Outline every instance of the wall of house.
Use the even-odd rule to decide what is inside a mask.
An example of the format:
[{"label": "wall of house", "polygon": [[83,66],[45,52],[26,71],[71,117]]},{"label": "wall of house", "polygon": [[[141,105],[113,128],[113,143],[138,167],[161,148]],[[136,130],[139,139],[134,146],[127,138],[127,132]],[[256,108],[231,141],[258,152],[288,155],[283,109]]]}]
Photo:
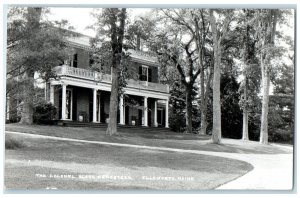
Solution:
[{"label": "wall of house", "polygon": [[[73,92],[73,97],[77,97],[77,112],[72,112],[75,113],[76,113],[76,120],[78,120],[79,116],[80,115],[82,115],[86,117],[84,118],[86,122],[89,122],[90,115],[91,116],[89,111],[90,106],[89,102],[90,100],[90,96],[92,93],[92,89],[88,89],[84,88],[76,87],[76,91]],[[73,102],[75,102],[76,100],[74,101],[73,99]]]},{"label": "wall of house", "polygon": [[55,119],[59,119],[61,111],[59,111],[59,91],[61,90],[61,86],[59,85],[55,86],[54,87],[54,105],[57,109],[57,113],[55,117]]},{"label": "wall of house", "polygon": [[88,69],[89,67],[89,52],[85,50],[77,48],[75,49],[77,54],[78,54],[78,61],[77,65],[78,64],[77,68],[79,68]]},{"label": "wall of house", "polygon": [[132,117],[135,116],[136,120],[135,126],[136,125],[138,125],[138,109],[137,108],[129,107],[129,111],[128,116],[129,114],[129,120],[128,118],[129,122],[129,125],[132,125],[132,119],[133,121]]},{"label": "wall of house", "polygon": [[[137,80],[139,77],[139,67],[143,65],[143,64],[135,62],[132,62],[130,66],[131,66],[130,73],[131,71],[131,77],[132,75],[134,80],[135,79]],[[148,66],[151,70],[152,78],[152,82],[156,83],[160,82],[158,80],[158,68],[153,66]]]},{"label": "wall of house", "polygon": [[[76,54],[77,52],[77,68],[88,69],[89,69],[90,65],[90,56],[88,51],[83,49],[78,48],[74,48],[75,52]],[[129,71],[131,74],[132,78],[137,80],[139,77],[139,67],[143,65],[143,64],[135,62],[130,63],[130,67]],[[159,82],[158,69],[157,67],[151,66],[148,65],[149,69],[151,69],[152,77],[152,82],[157,83]],[[108,69],[104,67],[105,73],[110,73],[110,71],[105,71]]]},{"label": "wall of house", "polygon": [[103,100],[103,102],[104,108],[103,106],[105,116],[108,117],[109,115],[110,98],[110,94],[107,92],[102,92],[101,95],[101,100]]}]

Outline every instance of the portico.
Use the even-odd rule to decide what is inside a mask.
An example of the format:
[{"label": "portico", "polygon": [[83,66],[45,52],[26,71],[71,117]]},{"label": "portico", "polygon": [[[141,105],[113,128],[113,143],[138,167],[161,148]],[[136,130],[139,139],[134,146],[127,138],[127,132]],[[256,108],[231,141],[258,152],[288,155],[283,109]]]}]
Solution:
[{"label": "portico", "polygon": [[[84,79],[75,79],[67,75],[63,75],[59,80],[52,80],[49,87],[49,101],[59,107],[59,114],[58,119],[63,120],[77,121],[99,123],[103,123],[107,122],[109,110],[110,91],[111,85],[106,80],[98,81],[92,81]],[[140,83],[129,80],[128,86],[124,88],[124,94],[120,95],[119,99],[118,120],[120,125],[141,125],[146,127],[151,126],[163,126],[168,127],[168,103],[169,95],[170,94],[151,90],[156,88],[155,86],[151,87],[151,82],[147,85],[141,86]],[[158,106],[164,109],[164,124],[158,124]],[[136,107],[131,106],[127,101],[127,97],[134,97],[140,102]],[[67,71],[69,68],[63,70]],[[135,82],[138,85],[134,85]]]}]

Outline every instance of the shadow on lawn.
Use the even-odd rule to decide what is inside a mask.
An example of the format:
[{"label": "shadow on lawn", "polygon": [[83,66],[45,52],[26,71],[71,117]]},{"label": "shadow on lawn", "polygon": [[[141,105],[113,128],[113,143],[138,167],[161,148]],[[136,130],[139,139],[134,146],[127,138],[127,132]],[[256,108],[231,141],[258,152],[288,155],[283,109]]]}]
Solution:
[{"label": "shadow on lawn", "polygon": [[169,131],[154,131],[123,128],[119,129],[118,133],[112,136],[105,135],[105,129],[101,128],[79,127],[75,128],[69,127],[49,126],[35,125],[27,126],[29,125],[11,124],[6,125],[6,130],[17,131],[27,133],[31,133],[51,136],[68,138],[84,140],[110,142],[115,143],[130,144],[173,148],[193,150],[234,153],[255,154],[280,154],[291,153],[291,151],[269,145],[263,145],[253,141],[245,141],[229,139],[222,139],[223,144],[212,144],[208,135],[185,134],[181,134]]}]

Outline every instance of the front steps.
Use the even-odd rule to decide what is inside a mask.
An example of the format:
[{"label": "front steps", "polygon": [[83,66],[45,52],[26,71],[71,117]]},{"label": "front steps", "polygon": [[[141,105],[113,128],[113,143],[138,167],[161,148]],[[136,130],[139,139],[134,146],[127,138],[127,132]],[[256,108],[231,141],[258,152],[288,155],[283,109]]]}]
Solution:
[{"label": "front steps", "polygon": [[[66,121],[58,120],[57,123],[57,125],[61,126],[72,127],[89,127],[106,129],[107,128],[107,124],[105,123],[95,123],[91,122],[87,123],[86,122],[70,121]],[[146,127],[142,126],[124,125],[119,125],[118,123],[118,129],[122,129],[126,130],[127,129],[131,131],[138,131],[142,130],[144,131],[163,132],[170,132],[172,131],[168,128],[160,127]]]}]

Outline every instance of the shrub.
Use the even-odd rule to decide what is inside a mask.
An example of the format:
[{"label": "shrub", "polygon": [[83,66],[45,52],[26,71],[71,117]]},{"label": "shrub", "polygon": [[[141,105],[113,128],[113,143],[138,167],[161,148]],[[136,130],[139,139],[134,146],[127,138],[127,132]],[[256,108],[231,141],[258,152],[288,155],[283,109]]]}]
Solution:
[{"label": "shrub", "polygon": [[6,136],[5,141],[5,148],[8,149],[12,150],[25,147],[25,144],[21,141],[11,138],[7,138]]},{"label": "shrub", "polygon": [[180,115],[173,114],[171,113],[169,117],[169,126],[172,131],[177,132],[183,132],[185,129],[185,117]]},{"label": "shrub", "polygon": [[42,101],[34,107],[33,120],[34,123],[39,124],[53,124],[53,119],[54,119],[57,112],[57,110],[55,106],[50,103],[48,103],[44,101]]},{"label": "shrub", "polygon": [[279,129],[276,129],[269,131],[269,136],[268,138],[270,142],[285,143],[287,143],[292,144],[293,142],[293,133],[291,133],[291,129],[287,129],[287,128],[282,129],[278,128]]}]

